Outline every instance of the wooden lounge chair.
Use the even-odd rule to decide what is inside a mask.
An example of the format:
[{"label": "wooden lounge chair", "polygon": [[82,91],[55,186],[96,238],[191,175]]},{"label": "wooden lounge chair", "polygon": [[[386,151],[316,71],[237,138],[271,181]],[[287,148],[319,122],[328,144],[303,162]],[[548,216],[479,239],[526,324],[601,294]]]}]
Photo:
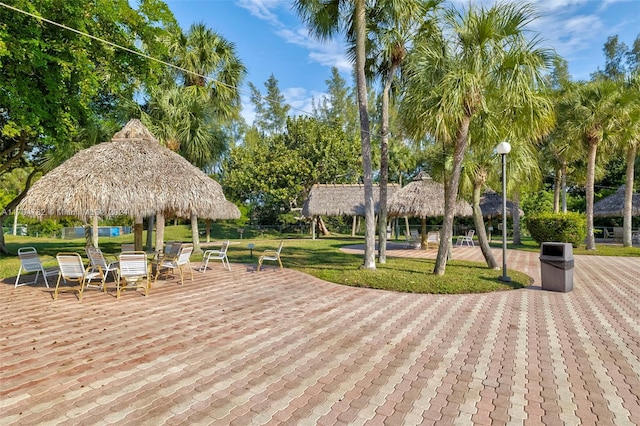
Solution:
[{"label": "wooden lounge chair", "polygon": [[[47,277],[57,275],[59,274],[59,268],[49,268],[45,269],[42,264],[38,255],[37,250],[33,247],[23,247],[18,249],[18,255],[21,263],[15,283],[14,288],[25,285],[34,284],[36,283],[40,274],[42,274],[46,287],[49,288]],[[19,283],[20,277],[23,272],[28,273],[36,272],[34,281]]]},{"label": "wooden lounge chair", "polygon": [[[221,245],[223,246],[219,249],[214,249],[205,251],[201,265],[199,269],[200,272],[204,272],[207,270],[208,262],[211,260],[221,260],[222,262],[223,268],[231,270],[227,254],[228,248],[231,241],[227,240]],[[226,265],[224,264],[226,260]]]},{"label": "wooden lounge chair", "polygon": [[56,300],[60,289],[59,290],[60,281],[64,279],[65,282],[69,281],[73,282],[77,282],[78,285],[65,289],[71,291],[77,291],[79,300],[82,301],[84,288],[89,280],[96,278],[101,278],[103,275],[102,271],[92,272],[88,271],[91,267],[85,269],[81,256],[77,253],[61,252],[56,255],[60,270],[53,296],[54,300]]},{"label": "wooden lounge chair", "polygon": [[116,296],[119,300],[122,291],[126,289],[131,288],[135,285],[135,290],[143,287],[145,296],[148,296],[151,280],[150,281],[151,271],[148,265],[147,254],[142,251],[130,251],[121,253],[119,257],[119,270],[117,282],[117,292]]},{"label": "wooden lounge chair", "polygon": [[284,240],[281,240],[279,246],[277,250],[265,250],[259,259],[257,271],[260,271],[262,265],[264,261],[277,261],[279,264],[281,272],[283,270],[283,266],[281,260],[281,252],[284,244]]}]

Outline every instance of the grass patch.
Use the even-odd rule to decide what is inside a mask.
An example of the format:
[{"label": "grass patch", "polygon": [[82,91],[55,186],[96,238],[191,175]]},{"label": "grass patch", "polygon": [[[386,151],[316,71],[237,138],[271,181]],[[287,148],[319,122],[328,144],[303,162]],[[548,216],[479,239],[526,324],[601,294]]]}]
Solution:
[{"label": "grass patch", "polygon": [[[282,254],[285,267],[295,269],[327,281],[345,285],[414,293],[453,294],[490,292],[507,290],[528,286],[532,282],[529,276],[509,269],[508,274],[513,280],[509,283],[500,282],[501,271],[489,270],[484,263],[457,261],[448,262],[445,276],[433,276],[434,260],[399,258],[388,257],[386,264],[378,264],[375,271],[361,269],[362,256],[340,252],[342,246],[363,243],[363,238],[336,237],[313,240],[293,234],[287,236]],[[77,251],[85,258],[84,239],[65,240],[50,238],[22,237],[6,235],[7,247],[14,256],[0,256],[0,277],[16,277],[20,264],[16,254],[18,248],[24,246],[35,246],[46,266],[56,266],[55,254],[61,251]],[[232,242],[227,255],[232,263],[257,264],[258,257],[266,249],[277,249],[278,237],[258,232],[250,235],[246,233],[240,241],[235,227],[214,227],[212,238],[217,241],[229,238]],[[576,255],[589,254],[619,256],[640,256],[640,248],[624,248],[619,245],[597,244],[597,251],[587,251],[582,248],[573,249]],[[100,237],[100,246],[105,253],[117,254],[120,250],[120,244],[133,242],[133,234],[117,237]],[[189,226],[166,226],[165,240],[191,241],[191,233]],[[532,240],[524,240],[522,245],[509,245],[510,249],[539,252],[539,246]],[[199,262],[202,255],[192,255],[191,262]],[[253,251],[248,248],[248,243],[254,244]],[[499,242],[492,246],[501,247]]]}]

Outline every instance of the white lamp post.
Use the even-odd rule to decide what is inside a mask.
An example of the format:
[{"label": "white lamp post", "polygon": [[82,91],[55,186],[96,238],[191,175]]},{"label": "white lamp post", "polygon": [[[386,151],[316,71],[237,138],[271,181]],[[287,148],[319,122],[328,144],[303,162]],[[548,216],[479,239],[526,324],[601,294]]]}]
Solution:
[{"label": "white lamp post", "polygon": [[506,155],[510,152],[511,148],[510,144],[506,141],[498,144],[496,151],[502,158],[502,230],[502,249],[503,271],[502,277],[500,279],[508,283],[511,279],[507,274],[506,257],[507,244],[506,237],[507,231],[506,208]]}]

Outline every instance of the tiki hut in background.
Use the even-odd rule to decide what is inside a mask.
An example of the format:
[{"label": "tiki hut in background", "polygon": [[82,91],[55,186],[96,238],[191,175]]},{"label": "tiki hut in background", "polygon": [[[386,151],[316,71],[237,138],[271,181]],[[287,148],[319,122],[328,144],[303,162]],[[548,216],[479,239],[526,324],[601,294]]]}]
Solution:
[{"label": "tiki hut in background", "polygon": [[[97,227],[97,218],[125,215],[135,218],[135,239],[136,249],[142,249],[142,217],[158,214],[156,248],[162,247],[164,215],[189,218],[194,213],[212,217],[223,217],[216,213],[219,209],[225,209],[227,201],[219,184],[178,154],[160,145],[158,141],[139,120],[135,119],[128,122],[121,131],[117,132],[110,141],[84,149],[44,176],[32,186],[19,206],[24,215],[38,218],[71,215],[87,220],[91,217]],[[97,232],[93,232],[95,245],[97,245]]]},{"label": "tiki hut in background", "polygon": [[233,203],[227,200],[226,199],[222,206],[214,211],[208,213],[208,215],[206,211],[196,216],[206,219],[206,226],[205,231],[206,241],[209,242],[210,240],[210,226],[212,220],[223,220],[238,219],[241,217],[241,213],[237,206]]},{"label": "tiki hut in background", "polygon": [[[618,188],[616,192],[596,202],[593,207],[593,215],[596,217],[623,217],[624,215],[625,191],[626,185],[623,185]],[[634,193],[632,200],[632,216],[640,216],[640,193]]]},{"label": "tiki hut in background", "polygon": [[[423,245],[425,247],[426,235],[426,217],[433,217],[444,216],[445,210],[444,185],[435,181],[426,173],[420,172],[416,178],[404,187],[397,191],[390,197],[388,207],[389,216],[404,217],[420,217],[422,222],[421,233]],[[472,216],[472,208],[470,204],[465,201],[460,200],[456,203],[455,210],[455,216]],[[406,233],[409,234],[408,223]]]},{"label": "tiki hut in background", "polygon": [[[502,217],[502,195],[489,188],[480,196],[480,207],[483,217],[488,219],[489,237],[488,235],[490,241],[493,229],[492,222],[492,218],[498,217]],[[512,212],[514,205],[512,201],[507,199],[507,215],[512,216]],[[521,216],[525,213],[520,209],[519,212]]]},{"label": "tiki hut in background", "polygon": [[[302,209],[302,215],[313,220],[311,225],[313,239],[315,239],[315,229],[317,224],[325,236],[329,233],[322,220],[321,216],[342,216],[347,215],[353,217],[352,228],[352,236],[355,236],[358,220],[365,215],[364,206],[364,185],[360,184],[315,184],[310,191]],[[379,205],[379,186],[374,184],[374,210],[377,215]],[[398,184],[388,184],[388,193],[390,198],[399,188]]]}]

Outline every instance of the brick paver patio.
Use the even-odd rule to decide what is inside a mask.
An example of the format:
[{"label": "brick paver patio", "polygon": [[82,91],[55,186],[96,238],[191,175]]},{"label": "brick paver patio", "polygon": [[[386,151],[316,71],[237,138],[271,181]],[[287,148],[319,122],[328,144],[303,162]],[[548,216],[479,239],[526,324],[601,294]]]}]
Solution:
[{"label": "brick paver patio", "polygon": [[[509,251],[508,265],[534,276],[535,284],[527,289],[479,295],[431,295],[403,294],[334,285],[288,269],[281,273],[270,267],[257,274],[252,266],[233,264],[231,273],[216,264],[205,274],[195,272],[195,280],[181,287],[173,280],[158,283],[148,297],[126,292],[120,301],[91,289],[79,303],[72,294],[63,294],[54,303],[44,285],[14,288],[12,278],[0,283],[0,424],[127,424],[131,425],[196,424],[410,425],[415,424],[640,424],[640,262],[639,258],[576,257],[574,292],[564,294],[540,290],[538,254]],[[455,248],[453,257],[481,260],[479,248]],[[419,250],[389,250],[390,255],[425,255]]]}]

